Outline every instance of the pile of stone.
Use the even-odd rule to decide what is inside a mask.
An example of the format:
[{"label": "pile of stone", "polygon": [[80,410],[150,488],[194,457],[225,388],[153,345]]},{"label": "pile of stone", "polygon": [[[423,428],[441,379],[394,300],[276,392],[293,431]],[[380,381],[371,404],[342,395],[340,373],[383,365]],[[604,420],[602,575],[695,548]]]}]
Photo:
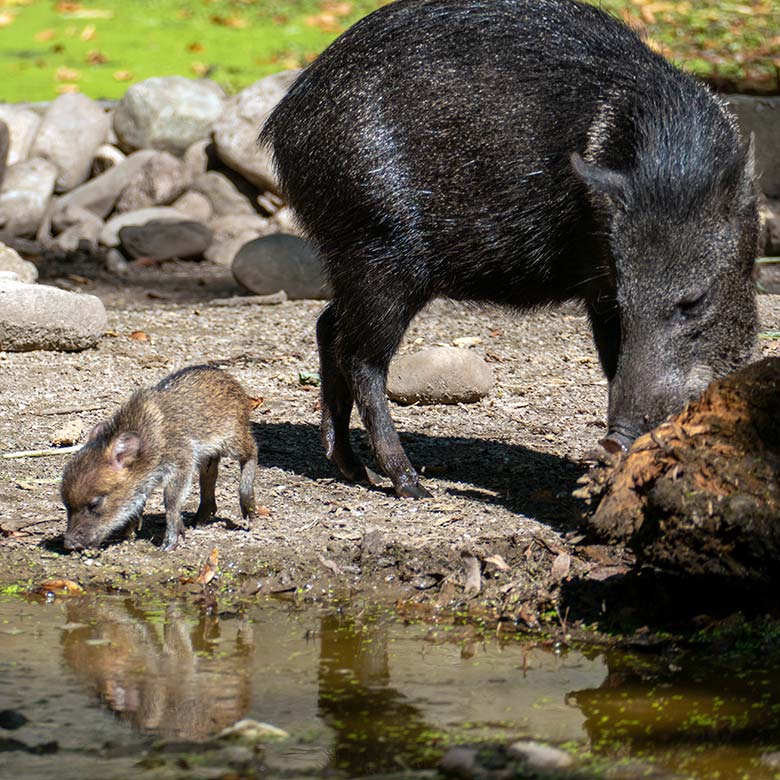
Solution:
[{"label": "pile of stone", "polygon": [[[81,94],[64,94],[49,104],[0,105],[0,230],[4,236],[35,238],[42,247],[67,252],[92,248],[107,252],[109,268],[121,272],[126,261],[137,259],[202,258],[228,267],[243,246],[245,268],[255,239],[279,233],[296,234],[293,216],[279,196],[269,151],[256,146],[258,128],[297,74],[289,71],[264,79],[229,99],[215,82],[177,77],[153,78],[132,86],[118,103],[97,102]],[[322,297],[324,293],[317,263],[304,263],[308,284],[287,292],[289,297]],[[257,250],[261,262],[271,263],[270,275],[278,278],[277,254],[261,241]],[[257,272],[241,280],[261,287],[249,289],[258,294],[276,292],[262,286],[264,274]],[[297,239],[280,246],[312,260],[310,249]]]}]

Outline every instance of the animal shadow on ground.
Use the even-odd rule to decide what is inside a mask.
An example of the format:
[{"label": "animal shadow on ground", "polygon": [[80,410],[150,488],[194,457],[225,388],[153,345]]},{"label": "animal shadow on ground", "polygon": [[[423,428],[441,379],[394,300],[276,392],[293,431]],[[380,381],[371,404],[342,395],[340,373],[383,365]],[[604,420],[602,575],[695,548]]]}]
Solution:
[{"label": "animal shadow on ground", "polygon": [[[154,546],[161,547],[166,528],[166,519],[164,513],[156,513],[144,512],[142,525],[133,538],[151,542]],[[218,510],[217,514],[205,521],[194,524],[195,512],[183,511],[182,516],[186,530],[195,527],[205,527],[213,523],[226,525],[229,529],[242,530],[248,530],[250,524],[235,523]],[[67,555],[71,552],[64,547],[64,533],[41,541],[39,546],[50,552]],[[123,542],[126,538],[124,530],[119,530],[108,537],[101,547],[109,546]],[[193,489],[193,493],[197,493],[197,484]]]},{"label": "animal shadow on ground", "polygon": [[[436,436],[415,433],[400,435],[406,451],[421,474],[423,481],[431,487],[446,480],[445,491],[451,495],[504,506],[511,511],[535,519],[559,530],[570,530],[580,523],[580,514],[571,493],[585,467],[570,459],[503,442],[480,438]],[[342,479],[337,468],[326,460],[317,426],[307,424],[282,422],[255,424],[253,433],[258,444],[260,468],[275,467],[316,480]],[[352,430],[352,437],[357,453],[370,468],[376,468],[363,430]]]}]

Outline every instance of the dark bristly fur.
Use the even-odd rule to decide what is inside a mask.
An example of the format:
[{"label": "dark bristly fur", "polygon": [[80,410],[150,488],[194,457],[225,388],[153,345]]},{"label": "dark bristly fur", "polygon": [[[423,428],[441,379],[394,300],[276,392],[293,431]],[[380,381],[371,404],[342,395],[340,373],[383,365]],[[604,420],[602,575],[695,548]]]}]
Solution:
[{"label": "dark bristly fur", "polygon": [[757,213],[751,146],[741,144],[734,120],[708,89],[646,47],[630,29],[598,8],[568,0],[400,0],[364,18],[332,44],[295,82],[261,131],[261,140],[273,147],[281,183],[305,230],[317,245],[333,286],[333,299],[317,323],[322,382],[322,432],[327,454],[349,479],[364,479],[367,473],[350,446],[348,431],[353,402],[358,406],[379,463],[402,496],[425,495],[398,439],[384,395],[387,365],[412,317],[434,296],[501,303],[523,309],[567,299],[585,301],[602,365],[610,382],[609,435],[622,446],[678,408],[710,381],[749,360],[757,329],[751,272],[757,244]]},{"label": "dark bristly fur", "polygon": [[140,518],[146,500],[156,486],[163,484],[166,515],[166,531],[163,548],[171,551],[185,534],[180,509],[190,490],[195,472],[199,473],[201,495],[196,521],[208,519],[216,510],[214,491],[220,457],[225,456],[238,459],[241,469],[239,495],[242,514],[245,518],[254,512],[253,478],[256,470],[257,450],[251,431],[249,416],[256,403],[249,398],[235,379],[221,370],[206,366],[196,366],[183,369],[165,378],[154,387],[139,390],[107,421],[95,426],[85,445],[65,465],[60,492],[69,517],[64,542],[67,549],[80,549],[98,545],[112,533]]}]

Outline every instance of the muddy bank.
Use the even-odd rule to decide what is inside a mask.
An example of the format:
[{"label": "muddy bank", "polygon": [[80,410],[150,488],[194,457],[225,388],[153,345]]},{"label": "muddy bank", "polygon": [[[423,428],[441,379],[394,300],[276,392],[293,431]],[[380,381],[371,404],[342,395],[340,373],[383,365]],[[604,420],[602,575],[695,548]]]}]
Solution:
[{"label": "muddy bank", "polygon": [[[185,264],[138,270],[124,287],[115,286],[110,277],[50,270],[63,284],[80,285],[99,295],[108,306],[110,334],[94,349],[76,354],[35,352],[0,355],[2,452],[47,447],[66,423],[82,422],[86,429],[113,411],[135,389],[187,364],[206,363],[226,368],[266,403],[253,417],[260,464],[255,486],[258,501],[268,512],[248,525],[241,520],[237,498],[238,466],[226,462],[217,485],[218,516],[204,527],[191,528],[175,553],[158,550],[164,527],[161,494],[155,493],[147,506],[143,531],[137,541],[114,543],[95,553],[65,554],[61,540],[65,519],[56,484],[66,456],[0,460],[0,582],[6,585],[64,575],[91,589],[180,589],[179,578],[195,574],[214,546],[220,550],[220,588],[245,594],[291,592],[318,598],[339,592],[448,605],[464,603],[495,606],[500,613],[533,626],[540,615],[554,613],[562,591],[576,583],[597,590],[628,571],[633,557],[621,547],[594,544],[581,534],[579,507],[570,494],[585,469],[579,459],[604,435],[606,388],[583,314],[574,307],[519,317],[505,311],[435,301],[412,325],[401,352],[476,336],[475,350],[493,364],[497,382],[489,397],[468,406],[392,407],[407,450],[434,498],[419,502],[397,500],[389,491],[344,483],[323,456],[318,437],[318,390],[299,383],[299,372],[317,370],[314,327],[321,302],[289,302],[274,306],[217,305],[211,301],[238,293],[224,271]],[[761,331],[780,330],[780,296],[761,296]],[[370,462],[362,429],[353,421],[360,452]],[[761,340],[763,355],[778,354],[778,341]],[[198,503],[193,494],[185,508],[185,523]]]}]

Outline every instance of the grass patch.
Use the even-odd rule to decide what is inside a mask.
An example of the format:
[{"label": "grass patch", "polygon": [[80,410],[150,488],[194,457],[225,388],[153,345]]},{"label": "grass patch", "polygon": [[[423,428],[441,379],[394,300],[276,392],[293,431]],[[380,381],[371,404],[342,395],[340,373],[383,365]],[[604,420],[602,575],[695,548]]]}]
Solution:
[{"label": "grass patch", "polygon": [[[84,0],[80,2],[41,0],[0,0],[0,101],[48,100],[62,92],[79,90],[95,98],[118,98],[130,84],[153,76],[176,75],[213,78],[232,93],[272,72],[307,64],[344,29],[384,2],[375,0],[198,0],[189,3],[182,0]],[[780,28],[776,25],[780,8],[779,0],[685,0],[676,3],[657,0],[592,0],[641,31],[653,46],[678,63],[722,87],[751,92],[780,92]]]}]

